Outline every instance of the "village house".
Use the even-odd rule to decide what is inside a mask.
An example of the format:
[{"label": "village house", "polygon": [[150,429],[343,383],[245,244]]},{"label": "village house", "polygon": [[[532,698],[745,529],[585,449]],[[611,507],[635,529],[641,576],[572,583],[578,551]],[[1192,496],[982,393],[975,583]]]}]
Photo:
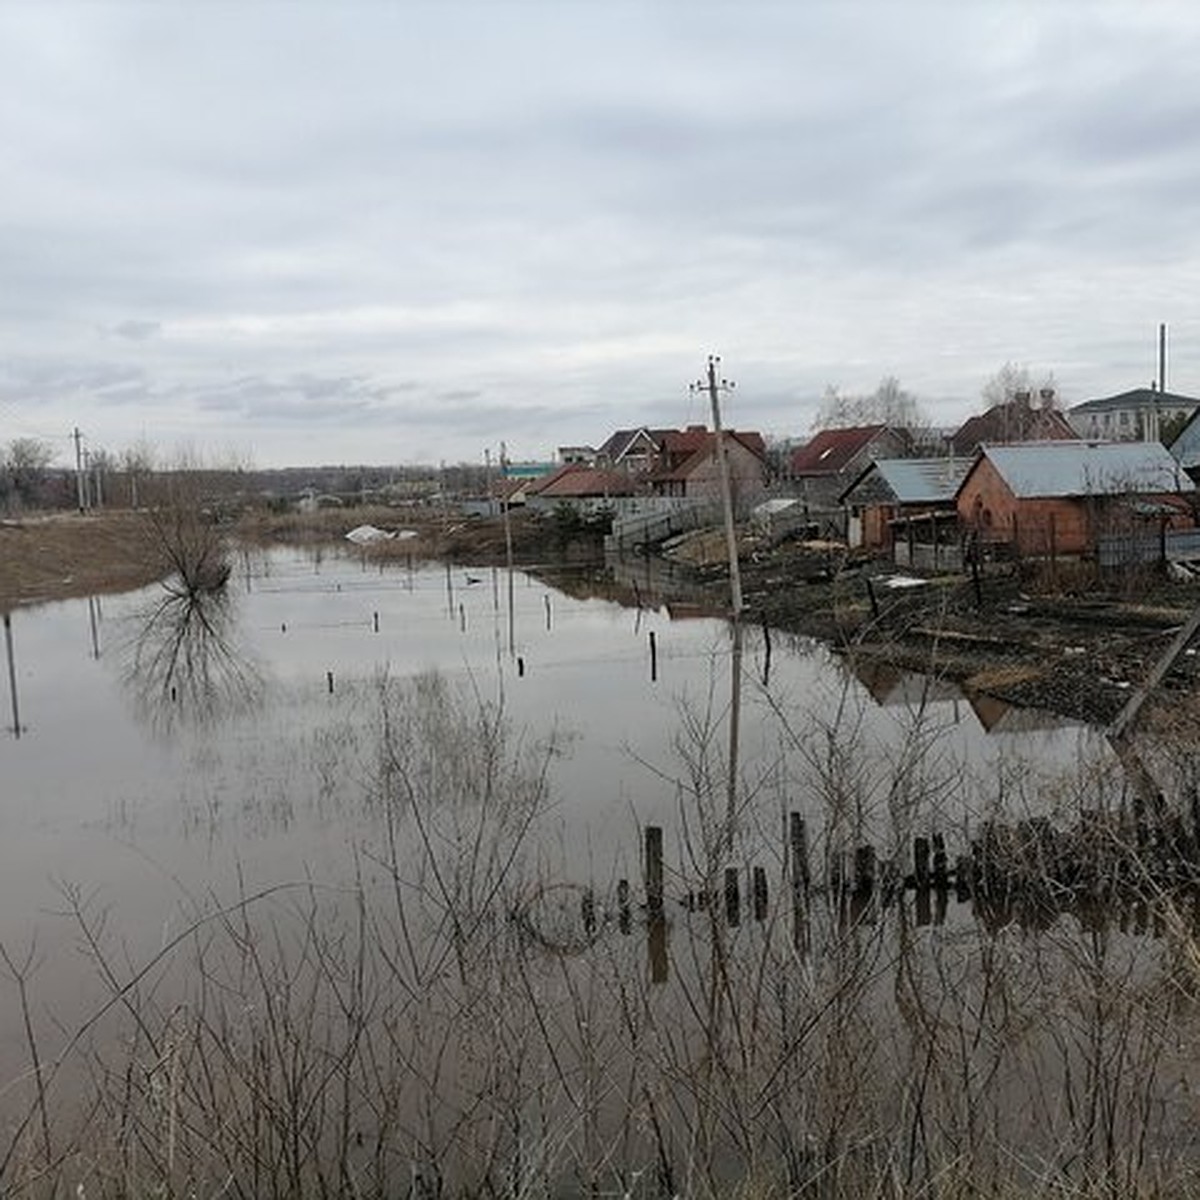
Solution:
[{"label": "village house", "polygon": [[1003,544],[1022,556],[1088,555],[1096,551],[1098,539],[1103,535],[1192,526],[1191,507],[1182,495],[1196,490],[1174,459],[1158,442],[1099,443],[1075,440],[982,447],[958,489],[956,503],[961,525],[981,548]]},{"label": "village house", "polygon": [[950,452],[959,457],[970,458],[981,446],[1042,441],[1057,441],[1074,439],[1077,435],[1064,414],[1054,406],[1054,391],[1048,388],[1039,393],[1039,404],[1034,406],[1031,393],[1024,392],[967,419],[949,439]]},{"label": "village house", "polygon": [[598,468],[619,469],[631,474],[645,474],[658,467],[662,440],[666,435],[677,431],[669,429],[651,429],[647,427],[617,430],[596,450],[592,464]]},{"label": "village house", "polygon": [[1182,428],[1170,445],[1170,452],[1182,468],[1194,482],[1200,483],[1200,408],[1198,408]]},{"label": "village house", "polygon": [[1071,407],[1067,414],[1071,424],[1080,437],[1092,439],[1121,440],[1171,441],[1176,431],[1196,413],[1200,400],[1164,391],[1152,387],[1134,389],[1112,396],[1089,400]]},{"label": "village house", "polygon": [[[665,432],[661,442],[657,468],[648,478],[654,495],[709,501],[719,500],[721,487],[717,440],[715,434],[702,426],[691,426],[686,430]],[[763,499],[766,487],[765,443],[758,432],[724,431],[724,445],[732,495],[736,509],[743,511]]]},{"label": "village house", "polygon": [[871,461],[904,457],[911,450],[911,439],[906,431],[883,424],[821,430],[807,443],[793,452],[789,464],[790,477],[799,487],[800,493],[807,503],[816,507],[835,507],[842,492]]},{"label": "village house", "polygon": [[527,505],[531,511],[551,511],[565,503],[583,515],[589,515],[600,509],[611,507],[612,499],[634,495],[634,483],[628,474],[617,470],[594,468],[579,464],[565,464],[549,475],[528,485],[525,492]]},{"label": "village house", "polygon": [[956,569],[961,563],[958,517],[955,495],[970,466],[970,459],[927,458],[919,459],[880,459],[866,466],[838,499],[848,509],[847,538],[849,546],[893,553],[898,565]]}]

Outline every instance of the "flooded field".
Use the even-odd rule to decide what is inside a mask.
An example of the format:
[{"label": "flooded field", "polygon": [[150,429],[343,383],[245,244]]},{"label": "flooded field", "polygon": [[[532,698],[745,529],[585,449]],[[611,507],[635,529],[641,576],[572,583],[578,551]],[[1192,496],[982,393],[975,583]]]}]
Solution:
[{"label": "flooded field", "polygon": [[[1150,888],[1102,921],[1088,923],[1060,896],[1057,919],[1000,918],[948,889],[907,897],[913,839],[935,839],[953,862],[988,821],[1079,823],[1082,813],[1120,811],[1126,785],[1103,739],[1092,730],[960,693],[932,677],[853,671],[853,660],[812,643],[747,630],[737,777],[729,781],[730,632],[724,622],[660,596],[652,579],[552,587],[535,574],[416,565],[380,571],[355,558],[278,552],[241,558],[226,588],[198,605],[162,590],[22,611],[12,623],[19,724],[4,735],[0,846],[0,930],[9,1000],[0,1009],[4,1125],[0,1177],[88,1195],[189,1189],[195,1195],[594,1194],[715,1194],[752,1181],[785,1194],[854,1195],[868,1181],[904,1195],[951,1171],[963,1180],[1132,1184],[1191,1169],[1192,910]],[[839,890],[866,846],[879,882],[851,897]],[[663,852],[647,878],[647,830]]]}]

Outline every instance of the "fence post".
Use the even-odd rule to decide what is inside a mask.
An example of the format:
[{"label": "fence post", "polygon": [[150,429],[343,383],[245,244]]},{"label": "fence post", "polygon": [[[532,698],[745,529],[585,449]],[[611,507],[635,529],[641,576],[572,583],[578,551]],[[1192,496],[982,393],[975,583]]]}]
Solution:
[{"label": "fence post", "polygon": [[663,829],[657,826],[647,826],[645,830],[645,882],[647,910],[651,918],[661,917],[663,909]]}]

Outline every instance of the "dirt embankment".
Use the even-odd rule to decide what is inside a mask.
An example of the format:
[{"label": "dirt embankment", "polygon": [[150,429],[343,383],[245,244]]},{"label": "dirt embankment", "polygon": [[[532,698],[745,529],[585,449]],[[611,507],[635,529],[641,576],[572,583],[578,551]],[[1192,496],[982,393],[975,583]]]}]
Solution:
[{"label": "dirt embankment", "polygon": [[[876,561],[855,557],[830,544],[794,543],[766,549],[748,540],[741,548],[741,573],[748,620],[817,637],[851,654],[857,666],[917,669],[955,680],[967,690],[1099,725],[1111,721],[1145,680],[1200,602],[1200,584],[1168,582],[1152,567],[1133,577],[1098,579],[1092,567],[1062,569],[1054,576],[1008,564],[987,569],[978,581],[957,575],[909,582]],[[1200,732],[1200,642],[1199,638],[1180,656],[1155,693],[1141,720],[1191,737]],[[692,571],[718,594],[729,585],[722,547],[690,555]]]},{"label": "dirt embankment", "polygon": [[147,540],[145,524],[135,513],[95,515],[60,514],[0,521],[0,611],[7,612],[20,606],[73,597],[132,590],[152,582],[161,574],[160,558],[154,554]]}]

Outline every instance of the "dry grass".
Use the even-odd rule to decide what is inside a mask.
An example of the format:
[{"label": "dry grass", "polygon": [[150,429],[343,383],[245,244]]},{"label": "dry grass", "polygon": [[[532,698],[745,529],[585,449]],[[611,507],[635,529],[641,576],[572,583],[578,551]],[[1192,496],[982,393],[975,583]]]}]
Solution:
[{"label": "dry grass", "polygon": [[985,668],[971,675],[964,683],[965,690],[970,691],[988,692],[1014,688],[1030,683],[1038,682],[1044,678],[1044,670],[1036,666],[1004,664]]},{"label": "dry grass", "polygon": [[144,525],[140,516],[130,513],[95,515],[62,514],[0,523],[0,611],[51,600],[130,590],[153,582],[160,574],[158,566],[145,555]]}]

